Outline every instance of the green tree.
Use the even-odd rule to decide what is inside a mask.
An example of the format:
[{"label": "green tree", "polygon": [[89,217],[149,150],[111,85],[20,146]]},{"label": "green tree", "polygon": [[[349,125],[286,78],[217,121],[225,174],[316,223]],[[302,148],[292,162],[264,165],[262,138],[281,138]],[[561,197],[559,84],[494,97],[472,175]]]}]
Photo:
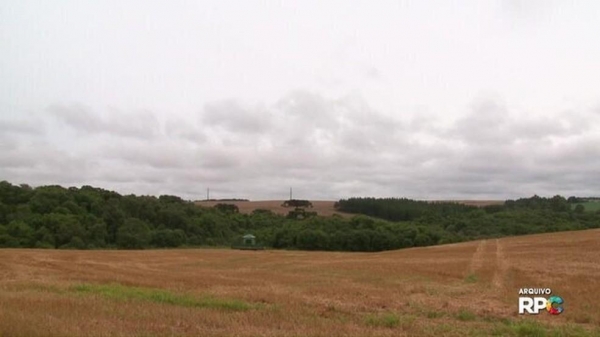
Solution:
[{"label": "green tree", "polygon": [[1,202],[7,205],[13,205],[20,204],[28,202],[32,194],[32,190],[29,186],[25,185],[21,186],[15,186],[6,181],[0,181],[0,202]]},{"label": "green tree", "polygon": [[126,215],[120,208],[119,199],[112,198],[102,206],[97,205],[92,207],[97,207],[102,209],[101,217],[106,225],[108,237],[107,238],[108,243],[112,244],[116,243],[117,239],[117,232],[120,226],[122,226],[125,219]]},{"label": "green tree", "polygon": [[0,201],[0,224],[5,224],[9,221],[7,221],[7,217],[10,212],[10,210],[9,206],[6,205]]},{"label": "green tree", "polygon": [[81,225],[77,216],[70,214],[65,214],[51,213],[43,215],[41,221],[44,227],[45,227],[51,232],[54,239],[55,248],[58,248],[71,242],[72,238],[76,236],[81,238],[85,236],[85,228]]},{"label": "green tree", "polygon": [[21,221],[13,221],[7,225],[6,231],[9,236],[17,240],[18,244],[18,247],[33,247],[34,243],[34,230],[25,223]]},{"label": "green tree", "polygon": [[83,240],[77,236],[75,236],[71,238],[71,239],[68,243],[61,246],[60,249],[83,249],[87,248],[87,246]]},{"label": "green tree", "polygon": [[180,229],[173,230],[167,229],[163,229],[152,232],[152,238],[151,242],[153,246],[160,247],[178,247],[183,245],[187,242],[187,237],[184,231]]},{"label": "green tree", "polygon": [[63,203],[69,200],[69,195],[67,190],[59,186],[45,186],[34,189],[34,194],[31,199],[29,203],[31,209],[34,213],[45,214],[51,213],[56,208]]},{"label": "green tree", "polygon": [[297,247],[301,249],[314,250],[327,250],[329,243],[329,239],[326,233],[321,230],[304,230],[298,234],[297,241]]},{"label": "green tree", "polygon": [[149,226],[142,220],[135,218],[128,218],[120,228],[118,229],[116,237],[116,243],[119,248],[130,249],[141,249],[145,248],[149,245],[151,238],[151,234]]},{"label": "green tree", "polygon": [[56,245],[54,236],[50,230],[44,226],[42,226],[36,231],[34,235],[35,237],[35,247],[38,248],[54,248]]},{"label": "green tree", "polygon": [[89,248],[101,248],[106,246],[106,242],[108,235],[107,229],[105,224],[100,221],[87,226],[86,233],[86,239]]}]

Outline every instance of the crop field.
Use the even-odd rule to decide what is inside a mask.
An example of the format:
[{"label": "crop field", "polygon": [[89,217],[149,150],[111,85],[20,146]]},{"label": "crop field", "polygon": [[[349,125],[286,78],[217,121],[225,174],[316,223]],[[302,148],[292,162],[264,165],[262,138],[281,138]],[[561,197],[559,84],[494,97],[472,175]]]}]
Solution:
[{"label": "crop field", "polygon": [[[0,250],[0,336],[403,336],[600,336],[600,229],[476,241],[457,244],[374,253],[307,252],[299,251],[240,251],[224,249],[196,249],[129,251],[83,251],[6,249]],[[518,291],[520,287],[549,288],[564,299],[564,312],[556,317],[544,312],[537,315],[517,315]]]},{"label": "crop field", "polygon": [[580,205],[584,206],[585,211],[593,212],[598,211],[600,211],[600,201],[588,201],[586,202],[574,204],[572,206],[573,210],[577,205]]}]

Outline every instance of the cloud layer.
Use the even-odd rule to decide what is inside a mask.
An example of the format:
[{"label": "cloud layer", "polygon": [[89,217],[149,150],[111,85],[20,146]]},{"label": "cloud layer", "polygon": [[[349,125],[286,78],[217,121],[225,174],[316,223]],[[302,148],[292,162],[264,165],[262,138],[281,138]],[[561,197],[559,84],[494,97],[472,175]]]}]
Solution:
[{"label": "cloud layer", "polygon": [[497,198],[542,195],[598,194],[599,114],[600,60],[600,2],[583,2],[516,0],[456,2],[448,1],[326,1],[273,2],[255,1],[230,2],[206,0],[201,2],[95,1],[62,0],[37,2],[0,0],[0,178],[16,183],[77,185],[92,184],[126,193],[177,194],[190,199],[202,198],[209,186],[215,198],[237,197],[255,199],[286,198],[291,185],[299,198],[332,199],[362,195],[425,198]]},{"label": "cloud layer", "polygon": [[463,114],[444,124],[432,114],[414,112],[402,119],[394,116],[404,116],[374,109],[367,101],[356,95],[329,97],[311,91],[295,90],[272,102],[249,104],[241,100],[231,99],[209,102],[195,116],[174,116],[148,111],[97,110],[80,105],[55,104],[40,112],[0,119],[0,177],[14,183],[79,185],[92,184],[126,193],[153,194],[177,194],[189,199],[202,199],[207,187],[215,198],[282,199],[291,185],[299,198],[318,199],[335,199],[352,196],[391,196],[427,199],[502,198],[534,195],[595,195],[600,188],[596,175],[600,168],[600,116],[598,108],[576,111],[550,111],[544,114],[517,110],[497,99],[480,99],[465,108]]}]

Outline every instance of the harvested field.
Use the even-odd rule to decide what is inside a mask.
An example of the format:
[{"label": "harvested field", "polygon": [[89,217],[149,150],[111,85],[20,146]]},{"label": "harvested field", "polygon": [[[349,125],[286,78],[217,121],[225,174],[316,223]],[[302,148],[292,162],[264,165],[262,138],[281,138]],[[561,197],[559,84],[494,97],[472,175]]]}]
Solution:
[{"label": "harvested field", "polygon": [[[586,336],[597,336],[600,332],[600,229],[487,240],[448,245],[374,253],[309,252],[297,251],[239,251],[223,249],[151,250],[145,251],[81,251],[0,249],[0,336],[352,336]],[[565,300],[565,312],[557,317],[544,313],[536,316],[517,315],[518,289],[522,287],[548,287]]]},{"label": "harvested field", "polygon": [[[287,215],[289,211],[294,209],[294,207],[285,207],[281,206],[284,200],[270,200],[266,201],[222,201],[224,202],[216,201],[197,201],[196,204],[203,207],[212,207],[219,203],[233,204],[237,205],[241,213],[247,214],[257,209],[262,209],[269,210],[277,214]],[[307,209],[310,211],[317,212],[318,215],[325,216],[330,216],[334,214],[345,216],[353,216],[350,214],[336,211],[334,207],[335,201],[311,201],[313,207]]]}]

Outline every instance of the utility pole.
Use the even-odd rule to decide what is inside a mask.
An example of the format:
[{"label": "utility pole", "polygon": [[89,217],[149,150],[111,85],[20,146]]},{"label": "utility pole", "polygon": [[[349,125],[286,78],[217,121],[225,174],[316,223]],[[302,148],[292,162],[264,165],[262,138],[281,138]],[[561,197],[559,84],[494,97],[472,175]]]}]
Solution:
[{"label": "utility pole", "polygon": [[292,200],[292,187],[290,187],[290,200]]},{"label": "utility pole", "polygon": [[208,202],[209,198],[209,188],[207,188],[207,195],[206,199]]}]

